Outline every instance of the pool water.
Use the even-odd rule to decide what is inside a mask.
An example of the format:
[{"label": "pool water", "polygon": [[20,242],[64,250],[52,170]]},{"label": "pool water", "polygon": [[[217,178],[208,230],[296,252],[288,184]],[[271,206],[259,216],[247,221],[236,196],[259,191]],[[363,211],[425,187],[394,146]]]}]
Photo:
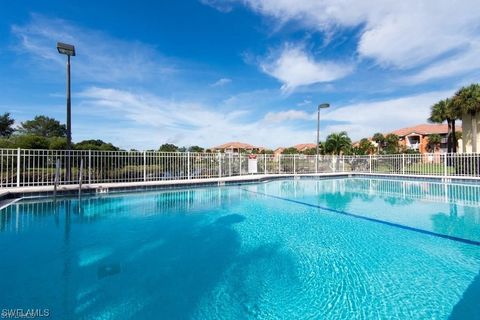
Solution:
[{"label": "pool water", "polygon": [[69,198],[20,201],[0,211],[0,309],[49,309],[52,319],[455,319],[480,319],[480,186],[472,184],[446,184],[429,182],[358,178],[340,179],[276,180],[264,183],[234,186],[198,188],[85,197],[81,199]]}]

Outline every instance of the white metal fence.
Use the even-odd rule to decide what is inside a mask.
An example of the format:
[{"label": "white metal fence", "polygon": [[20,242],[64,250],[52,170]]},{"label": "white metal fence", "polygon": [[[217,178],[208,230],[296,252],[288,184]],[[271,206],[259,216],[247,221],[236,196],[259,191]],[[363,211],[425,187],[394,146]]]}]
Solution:
[{"label": "white metal fence", "polygon": [[[13,187],[53,185],[58,164],[58,182],[62,185],[79,183],[81,171],[83,183],[133,182],[190,179],[236,176],[249,174],[249,158],[246,154],[158,152],[120,151],[70,151],[15,149],[0,149],[0,188]],[[412,175],[480,177],[480,154],[422,154],[414,155],[400,154],[398,155],[338,156],[278,155],[256,155],[256,170],[258,174],[293,174],[349,172],[389,174],[405,174]]]}]

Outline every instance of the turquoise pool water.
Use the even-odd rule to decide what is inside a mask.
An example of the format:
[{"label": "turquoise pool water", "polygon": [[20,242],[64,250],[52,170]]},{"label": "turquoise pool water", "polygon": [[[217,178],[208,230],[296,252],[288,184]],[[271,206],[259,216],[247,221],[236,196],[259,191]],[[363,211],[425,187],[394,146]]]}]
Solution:
[{"label": "turquoise pool water", "polygon": [[363,178],[279,180],[257,184],[110,195],[77,199],[22,201],[0,211],[0,309],[48,309],[54,319],[479,319],[480,300],[480,186]]}]

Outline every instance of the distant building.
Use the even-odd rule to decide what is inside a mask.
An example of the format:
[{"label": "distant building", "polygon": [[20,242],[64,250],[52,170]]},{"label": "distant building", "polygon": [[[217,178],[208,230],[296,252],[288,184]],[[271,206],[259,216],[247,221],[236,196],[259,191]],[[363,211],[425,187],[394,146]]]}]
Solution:
[{"label": "distant building", "polygon": [[[301,144],[298,144],[288,148],[295,148],[299,153],[304,152],[309,149],[316,148],[316,144],[314,143],[305,143]],[[288,149],[285,147],[280,147],[276,149],[275,148],[274,153],[275,155],[282,154],[285,149]]]},{"label": "distant building", "polygon": [[[421,153],[425,153],[429,152],[428,147],[428,137],[433,134],[438,134],[441,138],[440,149],[439,151],[443,153],[447,152],[447,142],[448,124],[421,124],[416,126],[399,129],[392,132],[391,133],[395,134],[400,137],[399,144],[409,149],[415,150]],[[456,126],[456,131],[461,133],[462,127],[460,126]]]},{"label": "distant building", "polygon": [[[463,131],[462,138],[462,146],[461,151],[465,153],[471,153],[472,151],[473,142],[472,131],[472,118],[470,114],[464,114],[462,118]],[[480,152],[480,114],[477,114],[476,118],[477,136],[476,147],[477,145],[477,152]]]},{"label": "distant building", "polygon": [[265,148],[251,145],[251,144],[239,142],[229,142],[215,147],[209,148],[214,152],[236,153],[244,152],[251,153],[256,152],[258,153],[264,150],[265,150]]}]

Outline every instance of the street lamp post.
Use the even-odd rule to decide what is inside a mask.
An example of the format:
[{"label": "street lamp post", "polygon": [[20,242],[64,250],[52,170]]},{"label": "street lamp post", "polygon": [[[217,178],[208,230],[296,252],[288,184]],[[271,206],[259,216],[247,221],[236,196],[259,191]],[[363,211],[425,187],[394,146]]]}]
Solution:
[{"label": "street lamp post", "polygon": [[324,109],[329,107],[330,105],[327,103],[323,103],[319,105],[318,106],[317,126],[317,135],[316,152],[317,159],[319,155],[319,144],[320,140],[319,136],[320,130],[320,109]]},{"label": "street lamp post", "polygon": [[[66,96],[67,102],[67,117],[66,121],[67,137],[67,150],[70,151],[72,147],[71,128],[71,86],[70,63],[70,57],[76,55],[75,49],[76,48],[72,45],[67,44],[59,42],[57,44],[57,49],[60,54],[67,55],[67,62],[66,66],[67,72]],[[68,153],[66,169],[66,177],[67,181],[71,181],[71,173],[70,158]]]},{"label": "street lamp post", "polygon": [[70,57],[76,55],[75,49],[76,48],[72,45],[67,44],[59,42],[57,44],[57,49],[59,53],[67,55],[67,63],[66,67],[67,71],[67,88],[66,93],[67,97],[67,150],[71,150],[71,87],[70,64]]}]

